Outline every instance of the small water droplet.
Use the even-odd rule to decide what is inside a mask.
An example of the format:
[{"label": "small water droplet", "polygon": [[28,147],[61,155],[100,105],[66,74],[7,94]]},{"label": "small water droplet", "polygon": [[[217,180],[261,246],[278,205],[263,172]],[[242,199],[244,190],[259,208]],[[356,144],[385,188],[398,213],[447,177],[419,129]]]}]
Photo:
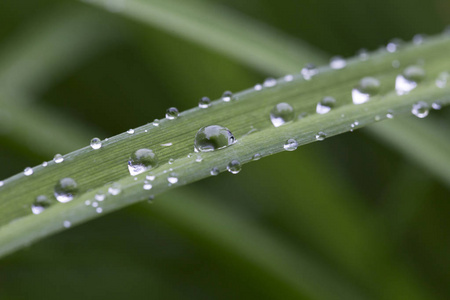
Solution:
[{"label": "small water droplet", "polygon": [[434,102],[433,101],[432,105],[431,105],[434,110],[440,110],[442,107],[442,102],[438,100]]},{"label": "small water droplet", "polygon": [[103,208],[101,207],[97,207],[96,209],[96,213],[100,214],[101,213],[103,212]]},{"label": "small water droplet", "polygon": [[131,129],[127,130],[127,133],[130,134],[134,134],[135,130],[134,132],[134,129]]},{"label": "small water droplet", "polygon": [[402,42],[400,39],[394,38],[396,39],[393,39],[387,44],[386,49],[388,52],[392,53],[396,52],[399,48],[401,46]]},{"label": "small water droplet", "polygon": [[42,163],[42,166],[45,167],[48,165],[48,161],[47,163],[46,161]]},{"label": "small water droplet", "polygon": [[393,119],[394,117],[394,112],[392,110],[388,110],[387,114],[386,115],[387,118],[389,119]]},{"label": "small water droplet", "polygon": [[232,92],[230,91],[225,91],[222,96],[222,100],[226,102],[232,101],[231,100],[233,96]]},{"label": "small water droplet", "polygon": [[213,167],[210,171],[210,174],[213,176],[217,176],[220,172],[220,171],[217,167]]},{"label": "small water droplet", "polygon": [[121,191],[121,187],[119,183],[113,183],[108,189],[108,193],[114,196],[119,194]]},{"label": "small water droplet", "polygon": [[86,206],[90,206],[91,205],[91,201],[89,200],[87,200],[84,202]]},{"label": "small water droplet", "polygon": [[364,61],[368,59],[369,58],[369,54],[368,50],[363,48],[364,49],[360,49],[357,53],[358,56],[360,60]]},{"label": "small water droplet", "polygon": [[270,77],[268,78],[264,81],[263,86],[268,88],[273,87],[277,85],[277,80],[273,78]]},{"label": "small water droplet", "polygon": [[176,173],[170,173],[167,179],[167,181],[171,184],[176,184],[178,181],[178,177]]},{"label": "small water droplet", "polygon": [[239,161],[237,160],[233,160],[227,165],[227,169],[230,173],[235,174],[239,173],[241,170],[241,165]]},{"label": "small water droplet", "polygon": [[63,226],[66,228],[70,228],[71,226],[71,222],[66,220],[63,222]]},{"label": "small water droplet", "polygon": [[425,118],[429,113],[429,104],[423,101],[416,102],[418,103],[413,104],[412,109],[411,111],[413,115],[417,116],[419,118]]},{"label": "small water droplet", "polygon": [[198,154],[195,160],[195,161],[199,163],[203,161],[203,158],[199,155]]},{"label": "small water droplet", "polygon": [[290,138],[292,139],[288,139],[285,143],[284,146],[283,146],[286,151],[293,151],[297,149],[298,147],[298,142],[294,139]]},{"label": "small water droplet", "polygon": [[365,77],[360,80],[360,81],[358,86],[352,89],[352,97],[353,103],[357,105],[360,104],[366,103],[370,98],[371,97],[379,93],[380,89],[380,82],[378,79],[371,77]]},{"label": "small water droplet", "polygon": [[260,159],[261,159],[261,154],[257,153],[253,155],[252,160],[256,161]]},{"label": "small water droplet", "polygon": [[143,148],[136,151],[132,153],[128,162],[128,168],[131,176],[135,176],[145,171],[155,167],[158,165],[158,160],[156,154],[152,150]]},{"label": "small water droplet", "polygon": [[96,208],[96,206],[97,208],[99,204],[97,204],[99,203],[94,201],[92,204],[92,207]]},{"label": "small water droplet", "polygon": [[257,91],[258,91],[262,90],[263,86],[261,84],[257,84],[254,86],[254,90]]},{"label": "small water droplet", "polygon": [[317,141],[321,141],[325,140],[325,139],[327,135],[323,132],[318,132],[315,137]]},{"label": "small water droplet", "polygon": [[98,138],[96,137],[91,140],[90,145],[92,149],[96,150],[101,148],[102,144],[101,140]]},{"label": "small water droplet", "polygon": [[158,119],[156,119],[152,122],[153,126],[158,127],[160,124],[160,120]]},{"label": "small water droplet", "polygon": [[294,110],[290,104],[282,102],[274,106],[270,113],[270,119],[274,127],[279,127],[286,124],[286,123],[290,122],[295,119],[295,114]]},{"label": "small water droplet", "polygon": [[155,175],[147,175],[146,178],[147,180],[154,181],[156,177]]},{"label": "small water droplet", "polygon": [[194,152],[207,152],[216,150],[224,148],[229,146],[235,143],[236,139],[228,128],[218,125],[210,125],[199,129],[195,136],[194,143]]},{"label": "small water droplet", "polygon": [[418,45],[419,45],[423,44],[426,37],[425,35],[421,34],[417,34],[413,36],[413,44]]},{"label": "small water droplet", "polygon": [[400,74],[396,77],[395,88],[398,95],[403,95],[408,93],[417,87],[417,84],[422,81],[425,77],[425,72],[423,68],[419,66],[409,66],[404,70],[402,74]]},{"label": "small water droplet", "polygon": [[144,181],[143,189],[145,190],[149,190],[152,189],[152,184],[150,182],[146,181]]},{"label": "small water droplet", "polygon": [[170,120],[176,119],[179,115],[179,113],[178,109],[174,107],[171,107],[166,110],[166,118]]},{"label": "small water droplet", "polygon": [[4,184],[4,181],[0,181],[0,186],[1,188]]},{"label": "small water droplet", "polygon": [[54,189],[54,195],[58,201],[62,203],[66,203],[72,200],[76,194],[78,190],[77,184],[74,179],[70,178],[64,178],[60,180],[59,180],[55,186]]},{"label": "small water droplet", "polygon": [[52,204],[50,200],[44,195],[39,195],[41,196],[37,196],[34,202],[31,207],[32,213],[36,215],[41,213]]},{"label": "small water droplet", "polygon": [[53,157],[55,158],[53,159],[55,163],[62,163],[64,160],[63,156],[61,154],[57,154]]},{"label": "small water droplet", "polygon": [[293,75],[289,74],[288,74],[284,76],[284,81],[289,82],[293,81],[294,77]]},{"label": "small water droplet", "polygon": [[374,117],[375,122],[376,121],[377,122],[381,120],[381,116],[377,115]]},{"label": "small water droplet", "polygon": [[208,108],[211,104],[211,100],[207,97],[202,97],[199,101],[198,106],[201,108]]},{"label": "small water droplet", "polygon": [[176,161],[172,158],[171,158],[168,160],[168,164],[172,164]]},{"label": "small water droplet", "polygon": [[318,70],[314,64],[307,64],[303,69],[302,67],[301,74],[305,80],[309,80],[318,73]]},{"label": "small water droplet", "polygon": [[449,82],[450,73],[445,71],[445,72],[440,73],[437,78],[435,82],[436,86],[440,88],[444,88],[446,87],[448,80]]},{"label": "small water droplet", "polygon": [[330,63],[330,67],[333,69],[341,69],[345,68],[347,64],[345,59],[343,57],[339,56],[334,56],[336,57],[331,58]]},{"label": "small water droplet", "polygon": [[169,143],[166,143],[160,145],[163,147],[169,147],[173,145],[170,141]]},{"label": "small water droplet", "polygon": [[29,176],[33,174],[33,169],[30,167],[28,167],[24,169],[24,174],[25,176]]},{"label": "small water droplet", "polygon": [[336,105],[336,101],[335,98],[328,96],[326,97],[325,97],[320,101],[318,103],[316,107],[316,112],[319,114],[325,114],[329,112]]},{"label": "small water droplet", "polygon": [[104,193],[100,192],[99,192],[95,195],[95,199],[98,201],[103,201],[105,199],[106,195]]}]

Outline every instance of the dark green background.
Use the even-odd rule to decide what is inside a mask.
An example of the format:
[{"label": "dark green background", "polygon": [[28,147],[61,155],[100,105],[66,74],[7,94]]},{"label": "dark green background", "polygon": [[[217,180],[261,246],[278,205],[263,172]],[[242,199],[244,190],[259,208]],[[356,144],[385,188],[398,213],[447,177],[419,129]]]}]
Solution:
[{"label": "dark green background", "polygon": [[[450,192],[441,182],[362,130],[303,147],[292,153],[283,153],[245,166],[239,175],[221,174],[156,198],[154,204],[140,204],[64,232],[0,260],[0,299],[226,299],[303,298],[289,290],[276,274],[266,273],[259,264],[244,256],[219,235],[209,234],[167,215],[162,208],[165,202],[209,209],[198,211],[212,217],[225,215],[236,232],[235,239],[253,239],[246,226],[250,226],[281,249],[289,249],[299,257],[324,267],[326,271],[369,298],[411,299],[409,286],[424,291],[427,298],[450,299]],[[260,74],[224,57],[178,38],[119,16],[97,10],[98,18],[114,24],[120,38],[97,54],[82,62],[34,99],[37,103],[90,128],[93,137],[105,138],[163,117],[166,107],[175,106],[182,110],[195,106],[202,96],[217,98],[225,90],[237,91],[252,86],[272,74]],[[408,40],[416,33],[435,34],[441,32],[450,20],[450,2],[443,0],[347,0],[343,1],[327,0],[209,0],[222,7],[234,10],[277,28],[294,37],[306,41],[332,55],[352,56],[360,47],[374,50],[396,37]],[[0,49],[8,45],[34,22],[64,4],[96,10],[78,2],[43,0],[0,0]],[[4,135],[0,135],[0,178],[5,178],[53,157],[62,141],[55,141],[55,151],[44,156]],[[449,126],[449,111],[434,112],[432,117],[441,120],[442,127]],[[329,289],[325,280],[312,290]],[[262,251],[255,242],[255,256]]]}]

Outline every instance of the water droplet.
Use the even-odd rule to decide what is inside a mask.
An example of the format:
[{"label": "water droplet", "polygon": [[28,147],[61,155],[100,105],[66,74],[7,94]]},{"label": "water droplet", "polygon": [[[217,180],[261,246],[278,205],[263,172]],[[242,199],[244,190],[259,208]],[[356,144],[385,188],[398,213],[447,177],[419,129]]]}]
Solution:
[{"label": "water droplet", "polygon": [[392,110],[388,110],[387,114],[386,115],[387,118],[389,119],[393,119],[394,117],[394,112]]},{"label": "water droplet", "polygon": [[230,91],[225,91],[222,96],[222,100],[226,102],[232,101],[231,100],[233,96],[232,92]]},{"label": "water droplet", "polygon": [[91,205],[91,201],[89,200],[87,200],[84,202],[86,206],[90,206]]},{"label": "water droplet", "polygon": [[434,110],[440,110],[442,107],[442,102],[438,100],[438,101],[433,102],[432,105],[431,105]]},{"label": "water droplet", "polygon": [[263,86],[268,88],[273,87],[277,85],[277,80],[273,78],[269,77],[271,78],[268,78],[264,81]]},{"label": "water droplet", "polygon": [[194,144],[194,148],[195,152],[207,152],[216,150],[224,148],[229,146],[235,143],[236,139],[228,128],[218,125],[210,125],[199,129],[195,136]]},{"label": "water droplet", "polygon": [[101,213],[103,212],[103,208],[99,207],[97,208],[96,209],[96,213],[100,214]]},{"label": "water droplet", "polygon": [[169,143],[166,143],[160,145],[163,147],[169,147],[173,145],[170,141]]},{"label": "water droplet", "polygon": [[419,45],[423,44],[426,37],[425,35],[421,34],[417,34],[413,36],[413,44],[418,45]]},{"label": "water droplet", "polygon": [[284,149],[287,151],[293,151],[297,149],[298,147],[298,142],[294,139],[291,138],[286,141],[284,145]]},{"label": "water droplet", "polygon": [[160,124],[160,120],[159,119],[155,119],[152,124],[154,124],[152,125],[158,127]]},{"label": "water droplet", "polygon": [[170,173],[168,178],[167,179],[168,182],[172,184],[176,184],[178,181],[178,177],[176,173]]},{"label": "water droplet", "polygon": [[439,74],[435,82],[436,86],[440,88],[445,88],[449,79],[450,75],[449,72],[443,72]]},{"label": "water droplet", "polygon": [[210,174],[213,176],[217,176],[220,172],[218,168],[217,167],[213,167],[210,171]]},{"label": "water droplet", "polygon": [[134,129],[131,129],[127,130],[127,133],[130,134],[134,134],[135,130],[134,132]]},{"label": "water droplet", "polygon": [[146,178],[147,180],[154,181],[156,177],[155,175],[147,175]]},{"label": "water droplet", "polygon": [[402,74],[401,74],[396,77],[395,88],[398,95],[403,95],[408,93],[417,87],[417,84],[422,81],[425,77],[425,72],[423,68],[419,66],[409,66],[404,70]]},{"label": "water droplet", "polygon": [[328,96],[326,97],[325,97],[320,101],[318,103],[316,107],[316,112],[319,114],[325,114],[329,112],[336,104],[336,102],[335,98]]},{"label": "water droplet", "polygon": [[33,174],[33,169],[30,167],[28,167],[24,169],[24,174],[25,176],[29,176]]},{"label": "water droplet", "polygon": [[429,113],[429,104],[423,101],[416,102],[418,103],[413,104],[412,109],[411,111],[413,115],[417,116],[419,118],[425,118]]},{"label": "water droplet", "polygon": [[152,189],[152,184],[150,182],[146,181],[144,181],[143,189],[145,190],[149,190]]},{"label": "water droplet", "polygon": [[327,135],[323,132],[318,132],[315,137],[317,141],[321,141],[325,140],[325,139]]},{"label": "water droplet", "polygon": [[105,199],[106,195],[104,193],[100,192],[95,195],[95,199],[98,201],[103,201]]},{"label": "water droplet", "polygon": [[59,180],[55,186],[54,189],[54,195],[58,201],[62,203],[66,203],[72,200],[76,194],[78,190],[77,184],[74,179],[70,178],[64,178],[60,180]]},{"label": "water droplet", "polygon": [[199,101],[198,106],[201,108],[208,108],[211,104],[211,100],[207,97],[202,97]]},{"label": "water droplet", "polygon": [[171,107],[166,110],[166,118],[170,120],[176,119],[179,115],[179,113],[178,109],[174,107]]},{"label": "water droplet", "polygon": [[41,213],[52,204],[50,200],[44,195],[39,195],[41,196],[37,196],[34,202],[31,207],[32,213],[37,215]]},{"label": "water droplet", "polygon": [[158,165],[158,160],[156,154],[152,150],[143,148],[136,151],[132,153],[128,162],[128,168],[131,176],[135,176],[145,171],[155,167]]},{"label": "water droplet", "polygon": [[279,127],[285,124],[294,120],[295,114],[294,110],[290,104],[282,102],[284,103],[278,103],[278,104],[274,106],[270,113],[270,119],[272,123],[275,127]]},{"label": "water droplet", "polygon": [[256,161],[260,159],[261,159],[261,154],[257,153],[253,155],[252,160]]},{"label": "water droplet", "polygon": [[262,90],[262,88],[263,88],[261,84],[256,84],[254,87],[255,90],[258,91]]},{"label": "water droplet", "polygon": [[173,164],[175,160],[172,158],[171,157],[168,161],[168,164]]},{"label": "water droplet", "polygon": [[2,181],[0,181],[0,186],[1,188],[4,184],[4,182]]},{"label": "water droplet", "polygon": [[108,193],[115,196],[116,195],[118,195],[121,191],[121,187],[119,183],[113,183],[108,189]]},{"label": "water droplet", "polygon": [[331,57],[330,63],[330,67],[333,69],[341,69],[345,68],[347,64],[345,59],[340,56],[336,56],[332,58]]},{"label": "water droplet", "polygon": [[397,39],[393,39],[387,44],[386,49],[388,52],[392,53],[396,52],[399,48],[401,46],[402,42],[401,40],[396,38]]},{"label": "water droplet", "polygon": [[203,161],[203,158],[199,155],[198,155],[195,160],[195,161],[199,163]]},{"label": "water droplet", "polygon": [[55,163],[62,163],[64,160],[63,156],[61,154],[57,154],[53,157],[55,158],[53,159]]},{"label": "water droplet", "polygon": [[47,163],[46,161],[42,163],[42,166],[45,167],[48,165],[48,161]]},{"label": "water droplet", "polygon": [[239,161],[237,160],[233,160],[227,165],[227,169],[230,173],[235,174],[239,173],[241,170],[241,165]]},{"label": "water droplet", "polygon": [[314,64],[307,64],[303,69],[302,67],[301,73],[303,77],[305,80],[309,80],[318,73],[318,70]]},{"label": "water droplet", "polygon": [[289,74],[288,74],[284,76],[284,80],[287,82],[289,82],[293,81],[294,77],[293,75]]},{"label": "water droplet", "polygon": [[359,85],[352,90],[352,97],[353,103],[357,105],[360,104],[366,103],[370,98],[378,93],[380,89],[380,82],[378,79],[371,77],[364,77],[364,78],[360,80]]},{"label": "water droplet", "polygon": [[96,137],[91,140],[90,145],[92,149],[96,150],[101,148],[102,144],[101,140],[98,138]]},{"label": "water droplet", "polygon": [[66,220],[66,221],[63,222],[63,226],[66,228],[70,228],[71,226],[71,222]]},{"label": "water droplet", "polygon": [[97,208],[99,204],[97,204],[99,203],[94,201],[92,204],[92,207],[96,208],[96,206]]}]

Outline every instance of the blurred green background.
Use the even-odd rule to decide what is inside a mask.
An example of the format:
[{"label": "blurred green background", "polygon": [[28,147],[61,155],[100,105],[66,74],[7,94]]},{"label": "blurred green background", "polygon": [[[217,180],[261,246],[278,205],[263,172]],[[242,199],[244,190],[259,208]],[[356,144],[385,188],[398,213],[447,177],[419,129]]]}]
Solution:
[{"label": "blurred green background", "polygon": [[[246,165],[239,175],[222,174],[157,197],[152,204],[142,203],[56,235],[0,260],[0,299],[300,299],[450,299],[450,188],[363,129]],[[166,107],[175,106],[182,110],[196,106],[200,97],[218,98],[224,90],[238,91],[249,87],[271,75],[258,73],[223,56],[162,31],[77,1],[47,0],[2,0],[0,6],[0,140],[0,178],[6,178],[52,157],[85,146],[91,137],[105,138],[163,117]],[[304,41],[332,55],[352,56],[362,47],[373,51],[394,37],[409,40],[417,33],[434,34],[441,32],[450,20],[450,0],[347,0],[343,1],[323,0],[202,0],[217,5],[217,9],[245,15]],[[61,119],[72,128],[87,133],[87,139],[71,136],[55,139],[45,145],[29,142],[33,138],[12,134],[4,120],[16,117],[7,108],[28,109],[32,119],[34,109],[46,110],[49,118]],[[444,109],[431,116],[444,130],[450,127],[450,112]],[[22,53],[33,53],[32,57],[21,57]],[[32,68],[20,69],[21,63]]]}]

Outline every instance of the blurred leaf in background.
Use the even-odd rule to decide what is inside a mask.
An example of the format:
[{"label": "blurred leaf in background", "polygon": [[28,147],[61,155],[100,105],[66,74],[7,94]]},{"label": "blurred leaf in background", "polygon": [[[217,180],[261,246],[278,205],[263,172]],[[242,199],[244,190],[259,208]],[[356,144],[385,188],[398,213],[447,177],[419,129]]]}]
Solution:
[{"label": "blurred leaf in background", "polygon": [[[191,299],[449,299],[450,259],[449,189],[402,151],[389,147],[389,143],[362,130],[303,147],[294,153],[283,153],[246,166],[238,176],[224,174],[181,188],[157,198],[153,204],[143,203],[56,235],[0,260],[0,299],[78,299],[82,297],[118,299]],[[78,1],[29,0],[2,0],[0,7],[0,178],[5,178],[50,158],[56,153],[66,153],[86,145],[92,136],[107,137],[163,117],[166,107],[175,106],[182,110],[195,106],[202,96],[219,97],[224,90],[240,91],[272,75],[256,71],[222,54],[140,22],[123,17],[115,12],[126,0],[105,1],[110,10],[103,10]],[[232,15],[251,18],[268,28],[272,27],[296,39],[305,41],[330,55],[352,56],[362,47],[374,50],[394,37],[409,40],[417,33],[436,34],[450,21],[450,2],[442,0],[335,1],[201,0],[191,5],[206,4]],[[431,116],[444,133],[450,125],[450,112],[444,109]],[[55,136],[51,130],[56,126],[66,126],[71,135]],[[39,142],[34,137],[34,130],[48,131],[48,140]],[[11,118],[22,120],[23,128],[11,127]],[[41,128],[32,128],[33,123],[43,124]]]}]

